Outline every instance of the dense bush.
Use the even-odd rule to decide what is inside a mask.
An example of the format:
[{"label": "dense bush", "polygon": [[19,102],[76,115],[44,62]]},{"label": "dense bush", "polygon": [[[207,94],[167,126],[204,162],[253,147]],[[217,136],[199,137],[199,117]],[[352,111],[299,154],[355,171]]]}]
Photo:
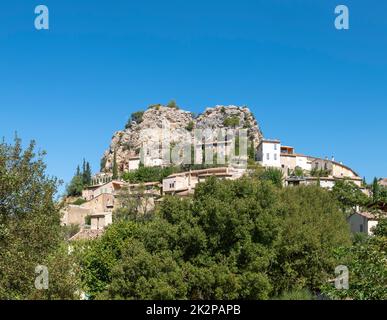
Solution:
[{"label": "dense bush", "polygon": [[329,192],[317,187],[307,187],[279,189],[269,181],[247,178],[235,181],[222,181],[212,178],[198,185],[193,199],[182,199],[175,197],[166,197],[151,221],[123,221],[111,226],[103,237],[93,242],[84,260],[82,274],[87,291],[95,298],[130,299],[267,299],[285,292],[307,288],[315,290],[326,281],[328,275],[336,263],[331,251],[338,246],[346,246],[349,242],[349,234],[345,219]]},{"label": "dense bush", "polygon": [[[60,218],[59,207],[53,200],[57,190],[58,181],[45,173],[46,167],[43,160],[44,153],[35,154],[33,141],[24,151],[20,140],[16,139],[13,146],[4,142],[0,143],[0,299],[12,300],[39,299],[66,299],[77,298],[76,290],[79,286],[72,258],[67,251],[67,246],[61,242],[66,235],[60,227]],[[36,277],[35,268],[40,265],[48,267],[50,277],[48,290],[37,290],[34,285]]]},{"label": "dense bush", "polygon": [[228,117],[224,119],[223,125],[226,127],[235,127],[239,126],[240,122],[240,118],[236,116],[231,116],[233,117]]}]

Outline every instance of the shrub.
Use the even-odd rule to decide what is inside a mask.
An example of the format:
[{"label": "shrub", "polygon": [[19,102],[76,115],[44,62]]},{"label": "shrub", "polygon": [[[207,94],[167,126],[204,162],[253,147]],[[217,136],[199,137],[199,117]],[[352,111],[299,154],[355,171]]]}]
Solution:
[{"label": "shrub", "polygon": [[239,117],[235,116],[233,116],[231,117],[225,118],[223,122],[223,125],[226,127],[234,127],[239,126],[240,122],[240,121]]},{"label": "shrub", "polygon": [[79,206],[87,202],[86,200],[82,198],[79,198],[76,200],[71,204],[76,205],[78,205]]},{"label": "shrub", "polygon": [[168,108],[177,109],[179,109],[179,107],[176,103],[175,100],[171,100],[167,105]]},{"label": "shrub", "polygon": [[130,127],[132,122],[139,124],[143,121],[143,117],[144,111],[139,111],[132,113],[130,118],[128,122],[125,127],[127,130]]},{"label": "shrub", "polygon": [[186,130],[191,132],[194,128],[194,122],[192,121],[190,121],[186,127]]}]

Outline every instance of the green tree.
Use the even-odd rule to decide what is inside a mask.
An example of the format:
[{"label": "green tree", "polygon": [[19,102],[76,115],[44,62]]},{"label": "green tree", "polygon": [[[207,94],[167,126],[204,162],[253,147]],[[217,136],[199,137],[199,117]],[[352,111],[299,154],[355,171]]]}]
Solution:
[{"label": "green tree", "polygon": [[67,196],[75,197],[80,196],[82,195],[83,187],[84,189],[83,179],[82,175],[75,175],[72,179],[70,183],[66,188],[66,192]]},{"label": "green tree", "polygon": [[265,180],[270,181],[276,186],[278,187],[282,187],[283,185],[284,176],[282,170],[275,168],[266,168],[266,169],[262,171],[260,178],[261,179]]},{"label": "green tree", "polygon": [[140,111],[135,112],[131,114],[130,118],[127,123],[125,127],[127,129],[131,127],[131,123],[134,122],[137,124],[140,124],[143,120],[144,111],[140,110]]},{"label": "green tree", "polygon": [[330,192],[317,186],[302,186],[295,188],[282,188],[282,221],[283,227],[275,245],[275,258],[270,272],[272,280],[275,284],[275,296],[285,291],[308,289],[314,292],[329,279],[330,273],[338,264],[332,253],[334,249],[340,246],[348,247],[350,243],[350,232],[345,218],[340,209],[338,204],[332,196]]},{"label": "green tree", "polygon": [[317,187],[277,188],[271,182],[260,179],[246,177],[235,181],[220,181],[213,177],[198,185],[193,198],[165,197],[152,218],[147,220],[122,220],[110,226],[104,236],[94,242],[82,265],[87,292],[95,298],[112,299],[267,299],[282,293],[309,288],[313,291],[326,281],[330,270],[336,263],[331,253],[333,248],[349,244],[349,234],[345,219],[329,192]]},{"label": "green tree", "polygon": [[368,197],[362,192],[360,188],[351,181],[343,180],[338,180],[332,189],[332,193],[335,198],[340,202],[341,206],[343,212],[348,214],[352,213],[356,206],[365,206],[368,202]]},{"label": "green tree", "polygon": [[[53,199],[57,191],[58,180],[46,175],[46,166],[43,159],[45,153],[35,153],[34,148],[35,144],[33,141],[24,151],[19,138],[15,138],[14,145],[8,144],[3,141],[0,145],[0,299],[55,299],[76,298],[75,291],[69,289],[69,280],[73,281],[71,268],[66,268],[64,263],[52,259],[60,249],[63,237],[60,226],[60,218],[59,207]],[[40,265],[47,266],[51,276],[49,290],[38,292],[34,285],[36,275],[35,268]]]},{"label": "green tree", "polygon": [[117,158],[116,151],[114,151],[113,162],[112,175],[112,179],[114,180],[118,179],[118,171]]},{"label": "green tree", "polygon": [[[386,285],[387,283],[387,235],[371,237],[365,241],[358,243],[351,247],[339,248],[334,251],[339,265],[346,265],[349,271],[349,289],[337,290],[332,284],[326,284],[322,287],[322,291],[331,298],[336,299],[372,300],[387,300],[387,294]],[[333,268],[331,277],[335,278]]]},{"label": "green tree", "polygon": [[108,228],[101,238],[83,243],[79,243],[81,274],[82,284],[84,289],[91,298],[95,299],[107,290],[112,280],[112,273],[113,269],[120,260],[123,254],[125,242],[133,237],[138,227],[133,221],[118,221]]},{"label": "green tree", "polygon": [[379,199],[380,193],[380,186],[378,182],[378,179],[375,177],[373,181],[372,188],[372,194],[374,203],[377,203]]},{"label": "green tree", "polygon": [[115,210],[114,215],[114,221],[125,220],[134,220],[138,221],[148,219],[153,212],[154,204],[154,200],[152,195],[148,194],[146,189],[144,185],[140,184],[138,187],[130,189],[128,187],[124,187],[118,192],[117,199],[121,206]]}]

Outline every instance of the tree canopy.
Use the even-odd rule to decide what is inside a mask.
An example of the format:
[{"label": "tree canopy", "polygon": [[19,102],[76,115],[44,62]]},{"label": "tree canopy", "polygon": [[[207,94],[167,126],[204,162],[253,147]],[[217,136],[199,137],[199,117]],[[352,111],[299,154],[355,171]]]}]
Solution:
[{"label": "tree canopy", "polygon": [[[23,150],[21,140],[16,138],[13,144],[8,144],[3,141],[0,145],[0,299],[64,299],[77,297],[75,292],[77,288],[76,281],[71,272],[72,268],[71,257],[63,253],[63,235],[60,225],[60,217],[59,208],[54,199],[57,190],[58,180],[45,174],[46,166],[43,161],[44,153],[34,153],[35,143],[31,142],[27,148]],[[35,288],[34,283],[37,276],[35,272],[37,266],[46,266],[49,272],[50,285],[48,290],[40,291]]]},{"label": "tree canopy", "polygon": [[324,283],[336,262],[331,253],[335,247],[348,245],[350,241],[348,227],[338,205],[329,192],[317,187],[278,188],[270,181],[247,178],[234,181],[221,181],[212,178],[198,185],[193,198],[184,199],[166,196],[151,220],[124,220],[111,225],[103,237],[93,242],[83,262],[82,275],[85,286],[93,298],[126,299],[267,299],[285,292],[307,288],[315,290]]}]

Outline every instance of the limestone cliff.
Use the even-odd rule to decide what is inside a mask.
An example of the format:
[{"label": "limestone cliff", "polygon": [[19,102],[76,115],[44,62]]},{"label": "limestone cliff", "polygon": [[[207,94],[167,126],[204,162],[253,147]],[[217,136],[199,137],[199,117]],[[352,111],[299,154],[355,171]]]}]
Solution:
[{"label": "limestone cliff", "polygon": [[[116,152],[116,159],[118,166],[121,170],[125,169],[127,161],[131,157],[138,156],[143,142],[155,141],[159,139],[163,128],[178,129],[214,129],[231,127],[237,129],[243,128],[248,129],[248,134],[251,141],[257,146],[262,137],[262,133],[254,116],[248,108],[235,106],[217,106],[213,108],[208,108],[201,114],[195,118],[191,112],[185,111],[180,109],[167,107],[159,105],[150,108],[143,113],[139,113],[128,122],[126,129],[116,132],[113,136],[109,149],[105,151],[101,164],[101,170],[107,172],[112,170],[114,155]],[[179,142],[186,138],[183,132],[176,130],[171,137],[171,142]]]}]

